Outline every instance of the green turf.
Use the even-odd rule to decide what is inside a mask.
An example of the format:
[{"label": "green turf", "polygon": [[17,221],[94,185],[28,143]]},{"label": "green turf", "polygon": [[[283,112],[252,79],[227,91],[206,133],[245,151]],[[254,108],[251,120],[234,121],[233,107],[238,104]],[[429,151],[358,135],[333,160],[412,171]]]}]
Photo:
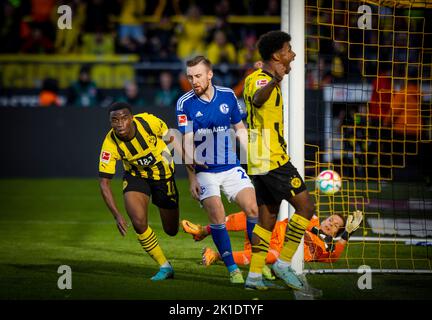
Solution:
[{"label": "green turf", "polygon": [[[153,205],[150,210],[150,224],[157,234],[160,244],[175,268],[176,275],[174,280],[154,283],[148,279],[158,270],[155,264],[142,250],[131,228],[125,238],[121,238],[111,217],[100,196],[97,181],[88,179],[15,179],[0,181],[0,299],[247,299],[294,299],[292,290],[257,292],[244,290],[242,286],[230,285],[226,268],[221,265],[216,265],[206,268],[199,264],[201,247],[213,245],[210,237],[199,243],[193,242],[190,236],[180,231],[176,237],[169,237],[163,233],[157,211]],[[309,284],[323,291],[323,299],[432,299],[432,275],[420,275],[374,274],[372,290],[359,290],[357,286],[358,274],[320,275],[308,275]],[[181,217],[203,224],[207,222],[206,214],[189,195],[187,181],[179,180],[178,185],[180,191]],[[58,290],[57,285],[58,275],[57,270],[60,265],[69,265],[72,269],[72,290]],[[377,255],[377,246],[368,248],[366,254],[364,248],[352,245],[346,257],[359,258],[358,265]],[[230,233],[234,250],[242,248],[244,237],[242,232]],[[122,209],[121,182],[114,179],[113,186],[118,203]],[[407,246],[402,246],[398,252],[400,258],[409,258],[414,250]],[[227,212],[234,212],[237,208],[232,204],[226,204]],[[340,265],[350,261],[356,264],[356,260],[342,259]],[[246,275],[247,268],[242,267]]]}]

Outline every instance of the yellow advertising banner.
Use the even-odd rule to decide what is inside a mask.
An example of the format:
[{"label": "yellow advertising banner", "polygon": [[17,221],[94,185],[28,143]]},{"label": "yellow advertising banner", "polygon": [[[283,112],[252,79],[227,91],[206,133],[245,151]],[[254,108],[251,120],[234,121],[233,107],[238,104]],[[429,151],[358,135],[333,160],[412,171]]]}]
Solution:
[{"label": "yellow advertising banner", "polygon": [[42,55],[20,54],[18,55],[0,55],[0,70],[1,84],[3,88],[29,89],[34,88],[40,88],[42,83],[45,78],[53,78],[57,80],[61,89],[67,88],[72,82],[77,80],[81,66],[87,64],[91,66],[91,75],[92,79],[100,89],[120,89],[124,87],[125,82],[132,81],[135,79],[134,63],[138,62],[138,56],[134,55],[108,55],[104,56],[90,55]]}]

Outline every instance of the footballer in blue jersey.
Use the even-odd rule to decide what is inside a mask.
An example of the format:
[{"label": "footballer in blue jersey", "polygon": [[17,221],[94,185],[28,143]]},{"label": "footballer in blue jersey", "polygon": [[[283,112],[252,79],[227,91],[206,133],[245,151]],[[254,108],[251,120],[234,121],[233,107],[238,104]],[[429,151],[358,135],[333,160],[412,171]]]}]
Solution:
[{"label": "footballer in blue jersey", "polygon": [[[183,145],[185,149],[186,159],[191,158],[194,163],[199,163],[203,165],[187,166],[188,175],[192,197],[201,202],[209,217],[212,238],[230,274],[230,282],[235,283],[244,283],[243,277],[233,258],[230,240],[225,225],[225,213],[220,193],[221,189],[229,201],[235,201],[248,216],[247,222],[248,234],[252,238],[252,231],[257,221],[258,211],[254,187],[249,177],[241,166],[234,147],[236,140],[233,136],[237,136],[243,148],[247,150],[247,132],[243,123],[238,102],[232,90],[228,88],[214,86],[211,80],[213,76],[211,63],[205,56],[197,56],[187,62],[187,78],[193,89],[178,99],[177,106],[177,119],[178,127],[183,135]],[[187,151],[189,145],[193,149],[191,153]]]},{"label": "footballer in blue jersey", "polygon": [[193,90],[189,91],[178,100],[177,108],[178,126],[182,134],[193,131],[195,150],[201,150],[194,155],[198,161],[206,164],[206,168],[202,167],[196,167],[196,172],[219,172],[226,171],[240,165],[240,162],[233,148],[233,144],[231,132],[231,125],[236,125],[242,121],[237,100],[232,90],[228,88],[213,86],[213,90],[214,94],[211,101],[206,101],[197,96]]}]

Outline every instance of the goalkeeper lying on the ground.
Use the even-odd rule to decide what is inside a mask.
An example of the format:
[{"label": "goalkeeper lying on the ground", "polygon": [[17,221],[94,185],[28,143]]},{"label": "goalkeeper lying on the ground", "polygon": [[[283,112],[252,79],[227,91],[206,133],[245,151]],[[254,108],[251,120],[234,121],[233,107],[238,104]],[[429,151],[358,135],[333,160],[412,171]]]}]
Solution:
[{"label": "goalkeeper lying on the ground", "polygon": [[[304,261],[311,262],[336,262],[340,256],[351,234],[359,227],[363,217],[362,212],[357,210],[351,215],[349,215],[347,221],[340,215],[336,214],[331,215],[320,223],[318,218],[314,215],[304,235]],[[283,245],[286,228],[288,223],[288,219],[276,222],[272,235],[266,260],[266,264],[273,264],[279,255]],[[194,224],[187,220],[181,222],[184,231],[192,235],[195,241],[201,241],[210,234],[211,230],[208,226],[202,226],[198,224]],[[242,212],[237,212],[226,217],[226,227],[228,231],[239,231],[246,230],[246,215]],[[251,255],[251,245],[245,232],[246,237],[243,251],[239,251],[233,252],[233,256],[236,263],[240,265],[246,265],[250,263]],[[210,248],[204,248],[202,254],[203,265],[208,266],[221,259],[219,254]],[[333,239],[340,236],[339,241]]]}]

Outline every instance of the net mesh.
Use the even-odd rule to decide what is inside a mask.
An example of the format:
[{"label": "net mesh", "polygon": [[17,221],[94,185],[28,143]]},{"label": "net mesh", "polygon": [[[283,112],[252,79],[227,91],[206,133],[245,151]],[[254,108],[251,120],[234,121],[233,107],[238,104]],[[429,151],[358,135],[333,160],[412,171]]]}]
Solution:
[{"label": "net mesh", "polygon": [[432,1],[360,1],[340,0],[318,1],[306,0],[306,85],[308,90],[320,90],[322,96],[307,95],[307,99],[306,148],[305,178],[311,187],[320,172],[327,169],[340,173],[343,182],[341,191],[333,195],[324,195],[316,189],[312,192],[321,220],[335,212],[346,216],[356,210],[365,212],[362,225],[353,236],[339,260],[333,263],[305,263],[305,269],[310,271],[325,270],[355,270],[361,265],[369,265],[373,270],[388,271],[431,271],[432,197],[429,164],[431,160],[432,117],[432,23],[427,21],[432,12]]}]

